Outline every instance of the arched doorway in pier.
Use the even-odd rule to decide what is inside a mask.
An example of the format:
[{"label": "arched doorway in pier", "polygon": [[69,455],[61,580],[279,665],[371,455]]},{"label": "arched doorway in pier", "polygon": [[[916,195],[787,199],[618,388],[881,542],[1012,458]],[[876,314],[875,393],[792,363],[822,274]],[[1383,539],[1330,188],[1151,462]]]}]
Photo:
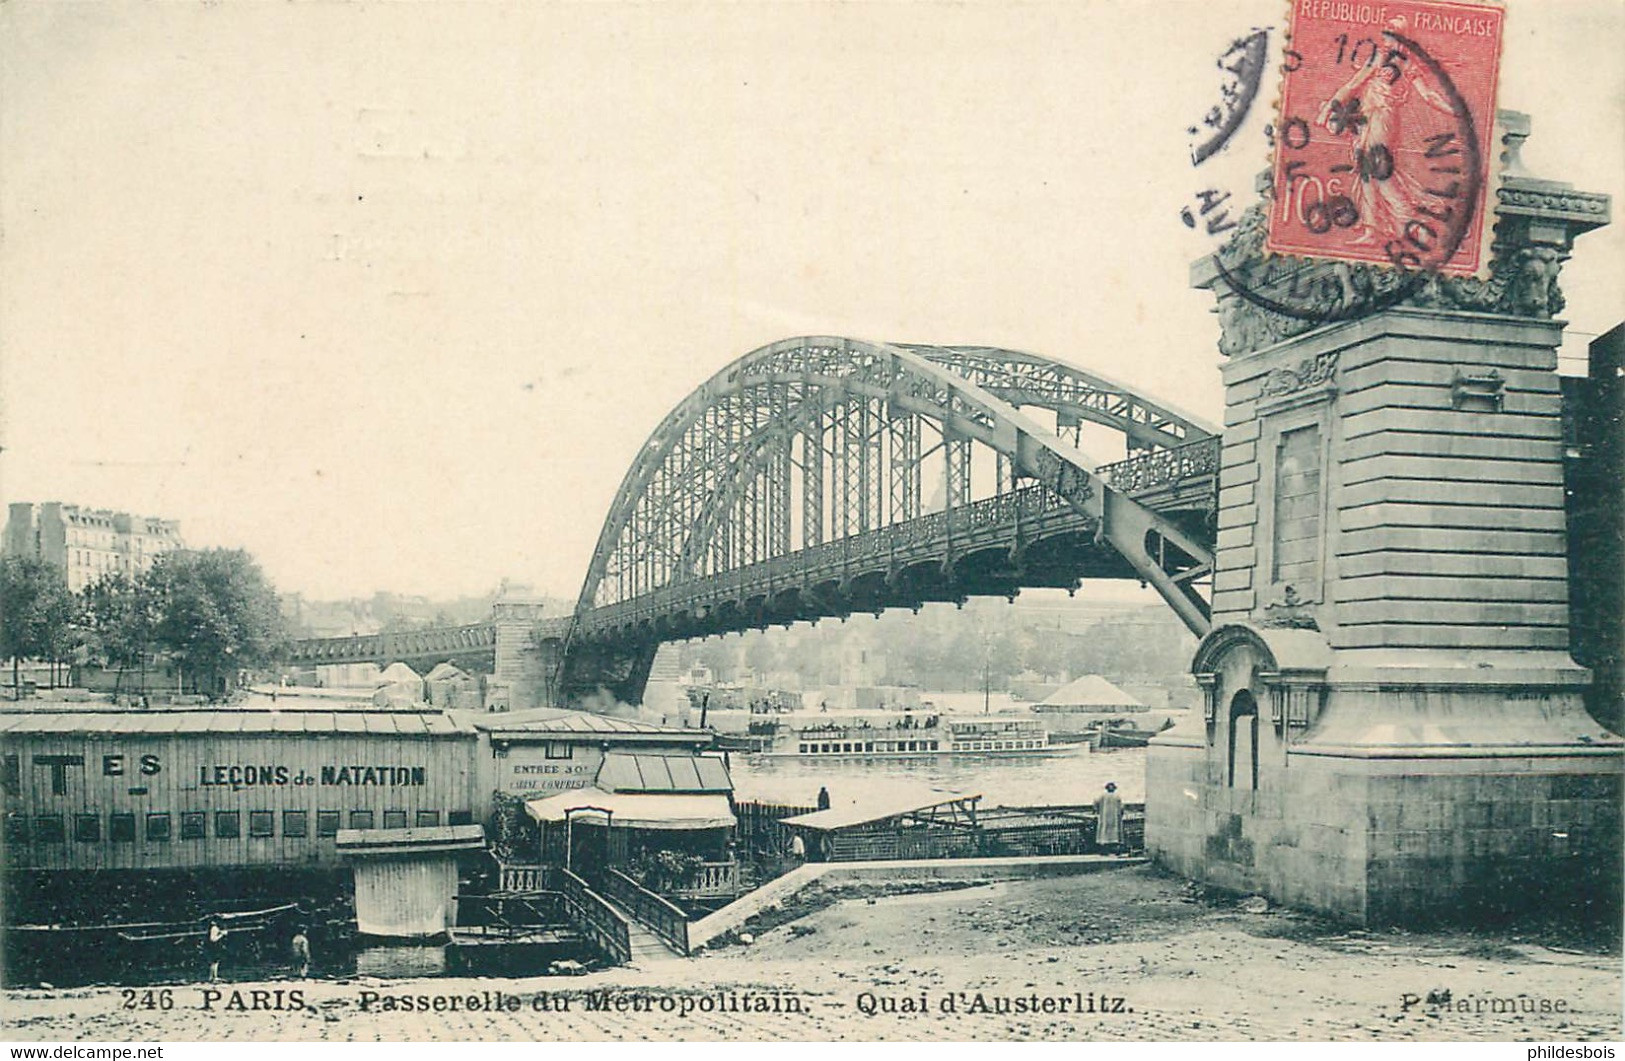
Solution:
[{"label": "arched doorway in pier", "polygon": [[1229,711],[1227,784],[1233,788],[1258,789],[1258,751],[1259,731],[1257,702],[1250,690],[1241,689],[1232,698]]}]

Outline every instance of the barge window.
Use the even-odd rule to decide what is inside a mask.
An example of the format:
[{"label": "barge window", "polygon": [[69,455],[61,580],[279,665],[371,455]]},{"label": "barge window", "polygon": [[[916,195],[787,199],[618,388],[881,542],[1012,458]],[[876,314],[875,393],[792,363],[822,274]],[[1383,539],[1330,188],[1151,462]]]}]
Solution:
[{"label": "barge window", "polygon": [[110,815],[109,824],[109,839],[115,843],[135,842],[136,836],[135,817],[133,813],[119,813]]},{"label": "barge window", "polygon": [[29,836],[28,819],[21,815],[13,813],[6,816],[5,831],[5,838],[9,843],[24,844],[28,842]]},{"label": "barge window", "polygon": [[308,825],[307,812],[302,810],[288,810],[283,812],[283,836],[290,838],[305,838],[308,834]]},{"label": "barge window", "polygon": [[74,838],[77,842],[88,843],[100,842],[102,838],[100,816],[93,814],[76,814],[74,820]]},{"label": "barge window", "polygon": [[473,815],[472,811],[468,810],[458,810],[449,812],[448,819],[448,825],[454,826],[474,824]]},{"label": "barge window", "polygon": [[440,815],[438,811],[426,810],[418,810],[415,817],[415,828],[431,828],[438,827],[440,823]]},{"label": "barge window", "polygon": [[374,827],[374,816],[371,810],[354,810],[350,812],[349,827],[353,829],[370,829]]},{"label": "barge window", "polygon": [[39,843],[61,843],[65,841],[65,833],[64,820],[61,815],[43,815],[36,817],[34,825],[35,840]]},{"label": "barge window", "polygon": [[216,811],[215,816],[215,837],[236,839],[241,835],[240,826],[240,812],[234,811]]},{"label": "barge window", "polygon": [[275,812],[267,810],[255,810],[249,812],[249,835],[254,838],[268,838],[274,836]]},{"label": "barge window", "polygon": [[172,836],[172,822],[170,813],[149,813],[146,818],[146,839],[151,842],[168,842]]},{"label": "barge window", "polygon": [[181,840],[196,840],[205,838],[206,832],[206,816],[204,812],[185,812],[181,813],[180,834]]},{"label": "barge window", "polygon": [[573,744],[561,742],[547,742],[545,756],[550,760],[565,760],[573,758]]},{"label": "barge window", "polygon": [[383,816],[383,829],[402,829],[407,827],[407,813],[403,810],[396,809],[394,810],[385,810]]},{"label": "barge window", "polygon": [[340,828],[342,815],[340,811],[334,810],[318,810],[317,815],[317,837],[334,837]]}]

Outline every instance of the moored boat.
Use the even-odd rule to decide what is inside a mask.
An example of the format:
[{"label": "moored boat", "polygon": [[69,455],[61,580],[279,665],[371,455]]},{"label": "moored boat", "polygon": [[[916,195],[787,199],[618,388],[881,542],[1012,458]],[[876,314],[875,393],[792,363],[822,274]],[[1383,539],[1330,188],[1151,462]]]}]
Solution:
[{"label": "moored boat", "polygon": [[249,910],[217,911],[177,920],[136,922],[25,924],[4,926],[7,987],[43,980],[56,980],[92,968],[102,971],[100,976],[117,982],[127,978],[131,970],[150,971],[175,968],[199,961],[211,921],[218,921],[226,934],[226,946],[235,956],[285,945],[295,925],[305,922],[298,903]]},{"label": "moored boat", "polygon": [[95,924],[23,924],[7,926],[5,931],[20,938],[39,940],[43,946],[48,939],[98,942],[116,939],[128,942],[176,942],[198,939],[205,935],[210,922],[216,919],[227,932],[262,932],[299,910],[298,904],[290,903],[267,908],[245,911],[211,913],[184,920]]},{"label": "moored boat", "polygon": [[1173,725],[1172,720],[1165,720],[1163,725],[1156,729],[1139,728],[1130,723],[1119,722],[1102,724],[1093,734],[1091,744],[1094,750],[1100,751],[1146,747],[1150,739]]}]

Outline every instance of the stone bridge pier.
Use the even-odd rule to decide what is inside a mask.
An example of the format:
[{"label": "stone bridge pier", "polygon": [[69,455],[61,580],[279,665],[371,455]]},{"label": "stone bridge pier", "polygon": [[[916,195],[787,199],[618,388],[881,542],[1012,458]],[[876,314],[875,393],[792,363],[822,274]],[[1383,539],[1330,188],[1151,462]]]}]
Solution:
[{"label": "stone bridge pier", "polygon": [[[1563,329],[1557,274],[1577,235],[1608,222],[1608,198],[1514,174],[1500,184],[1492,280],[1432,278],[1393,305],[1329,324],[1267,311],[1237,288],[1265,272],[1259,228],[1194,269],[1194,283],[1219,297],[1226,410],[1221,462],[1213,625],[1191,664],[1204,693],[1203,716],[1152,741],[1148,756],[1147,847],[1162,864],[1204,882],[1366,922],[1468,919],[1529,906],[1551,908],[1591,902],[1602,917],[1619,916],[1622,742],[1585,710],[1589,673],[1570,658],[1561,389],[1555,366]],[[1307,290],[1346,267],[1302,263],[1296,289]],[[1502,115],[1513,154],[1528,119]]]},{"label": "stone bridge pier", "polygon": [[523,710],[553,704],[552,682],[562,644],[562,631],[569,624],[567,619],[545,620],[543,602],[503,597],[493,605],[493,621],[495,628],[495,657],[493,674],[487,685],[487,709],[493,711]]}]

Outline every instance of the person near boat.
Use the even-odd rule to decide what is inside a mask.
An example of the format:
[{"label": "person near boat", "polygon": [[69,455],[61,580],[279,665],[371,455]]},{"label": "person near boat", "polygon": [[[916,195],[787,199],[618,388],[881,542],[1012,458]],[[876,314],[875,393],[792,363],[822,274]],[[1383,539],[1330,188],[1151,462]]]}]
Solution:
[{"label": "person near boat", "polygon": [[1108,782],[1105,786],[1105,790],[1096,800],[1094,804],[1097,816],[1096,845],[1103,853],[1118,853],[1123,847],[1123,806],[1121,798],[1116,794],[1116,786],[1114,782]]}]

